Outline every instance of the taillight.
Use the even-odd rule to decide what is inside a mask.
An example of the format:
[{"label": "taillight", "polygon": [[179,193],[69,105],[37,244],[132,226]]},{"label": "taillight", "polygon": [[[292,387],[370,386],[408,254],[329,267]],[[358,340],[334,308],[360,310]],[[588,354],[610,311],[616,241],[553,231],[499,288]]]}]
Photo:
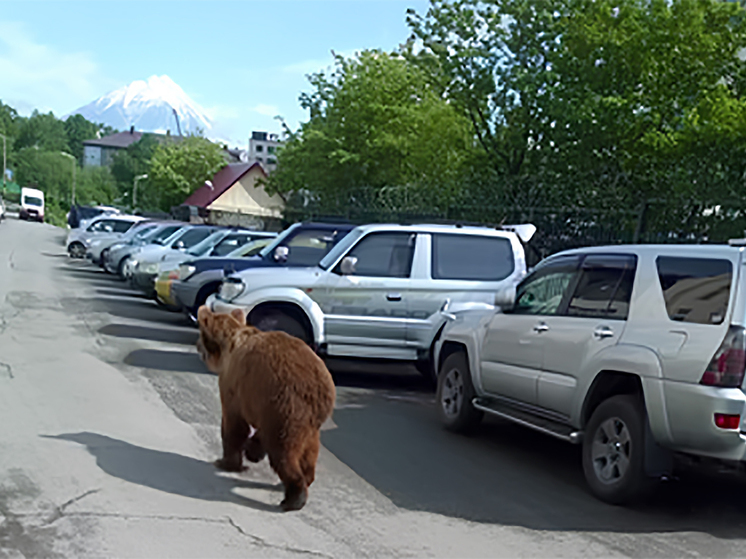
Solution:
[{"label": "taillight", "polygon": [[738,429],[740,424],[740,415],[714,413],[714,419],[716,426],[722,429]]},{"label": "taillight", "polygon": [[699,384],[711,386],[736,388],[741,386],[746,368],[746,337],[744,328],[731,326],[722,344],[710,362]]}]

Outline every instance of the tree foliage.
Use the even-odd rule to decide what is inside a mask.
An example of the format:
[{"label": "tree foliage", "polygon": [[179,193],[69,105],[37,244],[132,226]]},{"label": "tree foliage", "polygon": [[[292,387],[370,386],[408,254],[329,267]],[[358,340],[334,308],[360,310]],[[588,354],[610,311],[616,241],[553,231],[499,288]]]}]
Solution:
[{"label": "tree foliage", "polygon": [[335,57],[335,69],[330,74],[320,73],[308,77],[314,90],[301,96],[301,105],[309,111],[310,118],[279,152],[277,171],[269,178],[270,187],[279,192],[305,191],[342,211],[364,188],[374,196],[384,188],[409,187],[413,194],[428,197],[431,203],[438,204],[447,199],[463,168],[475,153],[468,120],[439,96],[438,91],[430,85],[423,72],[400,55],[374,51],[365,51],[353,58]]},{"label": "tree foliage", "polygon": [[208,180],[226,164],[221,147],[204,138],[196,136],[189,136],[181,141],[164,144],[157,147],[150,161],[148,184],[157,196],[158,207],[165,211],[169,211],[171,207],[180,204],[191,194]]}]

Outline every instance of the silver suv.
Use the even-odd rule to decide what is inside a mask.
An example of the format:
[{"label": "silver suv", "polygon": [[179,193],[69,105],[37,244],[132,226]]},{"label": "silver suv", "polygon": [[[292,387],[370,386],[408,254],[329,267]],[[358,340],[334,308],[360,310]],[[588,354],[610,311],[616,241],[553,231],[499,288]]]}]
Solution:
[{"label": "silver suv", "polygon": [[501,287],[515,286],[526,273],[525,256],[519,233],[526,242],[536,230],[531,224],[497,229],[440,225],[402,225],[376,224],[357,227],[344,237],[314,268],[249,268],[224,280],[219,293],[208,298],[207,303],[215,312],[229,312],[237,306],[247,312],[249,322],[264,330],[283,330],[304,340],[329,356],[394,359],[415,362],[422,374],[433,378],[432,347],[446,321],[441,312],[472,308],[494,309],[494,292]]},{"label": "silver suv", "polygon": [[746,459],[746,398],[744,391],[746,304],[743,248],[723,245],[617,246],[564,251],[544,261],[519,284],[516,291],[502,290],[496,295],[497,311],[475,310],[453,314],[435,349],[438,368],[437,407],[445,427],[458,431],[470,430],[487,412],[582,446],[582,462],[586,479],[593,493],[604,501],[620,504],[635,500],[652,487],[655,479],[671,472],[673,452],[739,462]]}]

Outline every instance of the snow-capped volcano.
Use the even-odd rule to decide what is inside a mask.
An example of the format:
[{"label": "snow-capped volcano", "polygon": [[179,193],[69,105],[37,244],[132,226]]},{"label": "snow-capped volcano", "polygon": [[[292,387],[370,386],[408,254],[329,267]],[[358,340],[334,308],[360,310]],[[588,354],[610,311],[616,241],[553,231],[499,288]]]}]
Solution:
[{"label": "snow-capped volcano", "polygon": [[188,97],[182,89],[167,75],[157,76],[153,75],[147,81],[137,80],[128,85],[107,94],[69,114],[80,114],[90,121],[109,125],[119,130],[127,130],[134,126],[137,131],[178,134],[178,128],[174,110],[178,115],[178,121],[182,134],[195,133],[199,130],[209,136],[213,125],[200,106]]}]

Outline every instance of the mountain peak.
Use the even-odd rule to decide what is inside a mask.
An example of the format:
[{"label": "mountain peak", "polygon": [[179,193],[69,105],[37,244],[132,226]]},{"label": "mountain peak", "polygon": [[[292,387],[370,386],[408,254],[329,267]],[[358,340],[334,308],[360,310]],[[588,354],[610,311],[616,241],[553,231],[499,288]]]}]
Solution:
[{"label": "mountain peak", "polygon": [[177,121],[174,116],[174,109],[178,115],[179,124],[183,134],[195,133],[199,130],[209,134],[213,125],[202,108],[195,102],[166,74],[160,76],[154,75],[145,80],[136,80],[125,86],[109,93],[69,114],[80,114],[90,121],[103,123],[120,130],[127,130],[134,126],[136,130],[145,132],[162,133],[169,131],[173,134],[178,133]]}]

